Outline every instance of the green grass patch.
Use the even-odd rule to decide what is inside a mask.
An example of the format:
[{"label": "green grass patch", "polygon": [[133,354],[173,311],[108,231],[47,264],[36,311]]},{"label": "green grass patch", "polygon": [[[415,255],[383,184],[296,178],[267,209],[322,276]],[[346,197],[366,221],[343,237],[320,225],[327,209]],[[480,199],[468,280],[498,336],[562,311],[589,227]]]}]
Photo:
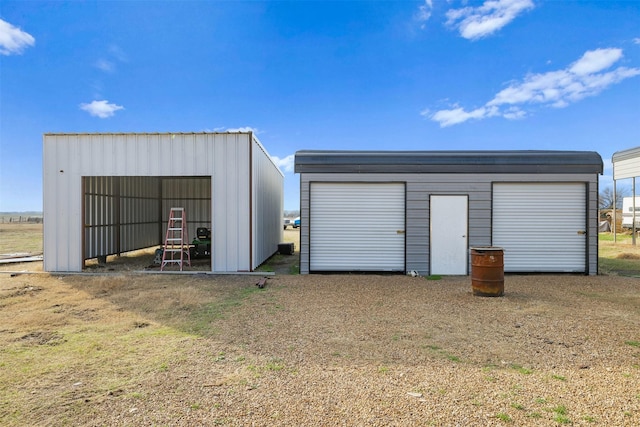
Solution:
[{"label": "green grass patch", "polygon": [[559,405],[552,409],[552,411],[559,415],[565,415],[567,414],[567,410],[565,406],[563,405]]},{"label": "green grass patch", "polygon": [[427,281],[428,280],[441,280],[442,278],[442,276],[440,275],[430,275],[425,277]]},{"label": "green grass patch", "polygon": [[[617,233],[616,236],[616,241],[619,243],[623,243],[630,244],[632,240],[632,238],[631,234],[623,234]],[[613,233],[607,233],[599,233],[599,241],[602,242],[613,242],[614,238]]]},{"label": "green grass patch", "polygon": [[269,371],[279,371],[284,370],[285,366],[281,359],[273,359],[271,360],[265,364],[265,369]]},{"label": "green grass patch", "polygon": [[636,347],[640,347],[640,341],[625,341],[625,344],[631,346]]},{"label": "green grass patch", "polygon": [[454,362],[461,362],[461,359],[458,357],[454,355],[448,354],[450,353],[446,353],[444,354],[447,359]]},{"label": "green grass patch", "polygon": [[560,381],[567,381],[566,377],[559,375],[554,374],[553,376],[552,374],[552,378]]},{"label": "green grass patch", "polygon": [[522,374],[527,375],[533,373],[533,370],[529,368],[527,368],[517,364],[513,364],[509,366],[513,369]]},{"label": "green grass patch", "polygon": [[613,242],[613,234],[609,233],[599,233],[599,264],[600,272],[606,274],[617,274],[621,272],[627,273],[632,272],[638,272],[640,275],[640,237],[636,246],[632,245],[631,235],[622,234],[618,234],[616,238],[616,242]]},{"label": "green grass patch", "polygon": [[513,421],[511,417],[506,413],[498,413],[497,415],[496,413],[496,418],[502,421],[507,422],[511,422]]},{"label": "green grass patch", "polygon": [[256,293],[264,292],[264,290],[253,286],[248,287],[243,287],[226,294],[223,298],[218,301],[211,302],[198,306],[188,308],[188,314],[180,328],[187,332],[203,336],[210,336],[214,335],[216,331],[212,324],[217,320],[224,318],[226,314],[232,310],[241,306],[243,302]]},{"label": "green grass patch", "polygon": [[390,370],[390,368],[386,366],[379,366],[378,369],[378,373],[383,374],[387,374]]},{"label": "green grass patch", "polygon": [[456,362],[460,362],[462,361],[460,357],[454,355],[446,351],[435,345],[422,345],[421,347],[429,350],[451,361]]},{"label": "green grass patch", "polygon": [[571,424],[572,422],[567,416],[559,414],[556,414],[553,419],[556,423],[563,424]]},{"label": "green grass patch", "polygon": [[293,264],[288,268],[290,269],[288,271],[290,275],[299,275],[300,273],[300,268],[299,264]]}]

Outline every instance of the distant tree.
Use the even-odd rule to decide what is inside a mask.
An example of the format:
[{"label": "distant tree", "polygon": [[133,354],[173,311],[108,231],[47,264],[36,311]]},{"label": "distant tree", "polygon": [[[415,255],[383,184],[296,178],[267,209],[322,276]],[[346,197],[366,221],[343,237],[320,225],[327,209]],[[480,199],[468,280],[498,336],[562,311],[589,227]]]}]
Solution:
[{"label": "distant tree", "polygon": [[[610,187],[606,187],[600,192],[599,197],[599,209],[613,209],[614,194],[614,190]],[[623,197],[631,196],[631,192],[628,188],[624,187],[617,186],[615,197],[617,210],[622,208],[622,201]]]}]

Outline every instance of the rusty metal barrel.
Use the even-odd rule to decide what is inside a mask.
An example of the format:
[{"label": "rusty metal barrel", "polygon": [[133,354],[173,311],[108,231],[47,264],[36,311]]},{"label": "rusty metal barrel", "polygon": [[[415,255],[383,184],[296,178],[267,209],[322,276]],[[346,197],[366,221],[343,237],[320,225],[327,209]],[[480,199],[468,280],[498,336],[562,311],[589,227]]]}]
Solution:
[{"label": "rusty metal barrel", "polygon": [[504,293],[504,260],[502,248],[489,246],[490,247],[477,247],[471,248],[472,278],[472,290],[474,295],[492,297],[502,296]]}]

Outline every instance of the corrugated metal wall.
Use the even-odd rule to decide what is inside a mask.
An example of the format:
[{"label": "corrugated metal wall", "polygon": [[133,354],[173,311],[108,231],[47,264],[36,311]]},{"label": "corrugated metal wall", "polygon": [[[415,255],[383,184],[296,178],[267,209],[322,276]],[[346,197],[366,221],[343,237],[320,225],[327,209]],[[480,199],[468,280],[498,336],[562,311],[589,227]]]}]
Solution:
[{"label": "corrugated metal wall", "polygon": [[309,273],[309,250],[310,182],[406,182],[406,270],[415,270],[423,274],[429,274],[430,249],[429,244],[429,198],[430,194],[455,195],[469,195],[469,247],[491,245],[492,189],[492,181],[507,182],[584,182],[588,187],[587,217],[588,221],[588,274],[597,274],[597,237],[597,213],[598,187],[597,174],[414,174],[390,174],[304,173],[301,176],[300,196],[302,225],[300,238],[301,256],[300,273]]},{"label": "corrugated metal wall", "polygon": [[150,177],[83,177],[84,205],[84,258],[88,259],[103,255],[111,255],[151,246],[160,243],[158,239],[160,235],[159,192],[159,179]]},{"label": "corrugated metal wall", "polygon": [[278,243],[282,242],[283,230],[283,194],[284,176],[272,160],[262,145],[254,138],[252,144],[252,192],[253,228],[254,239],[252,268],[257,267],[277,251]]},{"label": "corrugated metal wall", "polygon": [[615,152],[612,157],[613,171],[613,176],[614,180],[630,178],[640,177],[640,147],[633,148],[621,151]]},{"label": "corrugated metal wall", "polygon": [[[251,173],[250,154],[252,133],[195,133],[191,134],[46,134],[43,139],[44,235],[44,267],[46,271],[81,271],[84,257],[113,251],[117,240],[113,225],[116,214],[121,216],[120,246],[122,251],[157,242],[164,237],[155,222],[166,221],[170,204],[187,203],[190,238],[195,237],[195,227],[212,225],[212,250],[216,255],[213,260],[212,271],[247,271],[251,269]],[[165,203],[154,202],[155,194],[166,195]],[[272,190],[272,194],[282,199],[282,187]],[[114,206],[118,190],[120,198],[119,209]],[[117,188],[115,177],[124,177]],[[184,181],[167,179],[172,177],[183,177]],[[188,196],[176,198],[183,190]],[[253,217],[262,215],[261,211],[254,211]],[[87,225],[91,231],[85,236]],[[277,218],[281,222],[281,209]]]},{"label": "corrugated metal wall", "polygon": [[164,239],[164,233],[167,227],[169,214],[172,207],[181,207],[185,209],[188,237],[188,241],[193,240],[196,236],[196,229],[199,227],[212,228],[211,223],[211,177],[169,178],[161,177],[162,197],[161,201],[162,225],[162,239]]}]

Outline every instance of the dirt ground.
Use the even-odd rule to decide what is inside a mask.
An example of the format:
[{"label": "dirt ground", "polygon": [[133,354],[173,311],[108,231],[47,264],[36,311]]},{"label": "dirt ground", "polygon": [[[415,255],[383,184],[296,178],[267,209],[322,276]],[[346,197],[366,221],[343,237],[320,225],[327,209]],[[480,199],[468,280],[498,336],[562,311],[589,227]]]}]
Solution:
[{"label": "dirt ground", "polygon": [[[564,275],[506,275],[504,297],[490,298],[473,296],[469,277],[445,277],[439,280],[399,275],[284,275],[298,259],[294,256],[279,256],[266,265],[271,274],[262,290],[256,286],[259,276],[171,275],[136,273],[116,259],[96,269],[96,276],[0,273],[0,425],[163,426],[225,425],[234,426],[408,426],[577,425],[640,426],[640,280],[632,277]],[[41,262],[10,268],[42,271]]]},{"label": "dirt ground", "polygon": [[0,274],[0,306],[4,317],[0,331],[0,425],[88,425],[92,426],[159,425],[183,426],[202,425],[373,425],[557,425],[561,424],[622,426],[640,425],[640,285],[637,279],[620,277],[550,276],[507,276],[504,298],[474,297],[467,277],[449,277],[441,280],[381,275],[274,275],[263,290],[256,287],[256,276],[151,276],[120,273],[96,277]]}]

